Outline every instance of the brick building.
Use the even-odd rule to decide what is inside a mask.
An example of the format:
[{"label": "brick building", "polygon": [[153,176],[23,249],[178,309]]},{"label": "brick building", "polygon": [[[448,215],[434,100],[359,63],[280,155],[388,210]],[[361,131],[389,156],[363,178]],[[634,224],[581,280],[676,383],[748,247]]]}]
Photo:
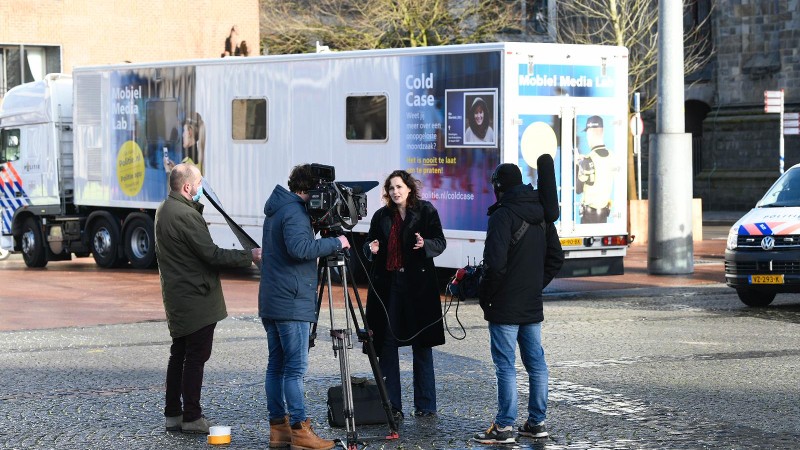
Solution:
[{"label": "brick building", "polygon": [[2,0],[0,4],[0,97],[13,86],[40,78],[47,73],[56,72],[70,73],[74,67],[115,63],[207,58],[218,58],[225,50],[226,40],[233,26],[237,27],[240,42],[245,41],[251,54],[259,54],[259,0],[147,0],[125,1],[69,0]]},{"label": "brick building", "polygon": [[[779,115],[764,113],[764,90],[784,90],[786,111],[800,111],[800,0],[757,1],[749,0],[719,0],[713,14],[713,36],[716,53],[714,61],[713,98],[706,98],[687,96],[687,133],[692,115],[698,119],[707,110],[702,126],[702,146],[696,161],[694,185],[695,196],[703,198],[705,209],[748,210],[779,175]],[[796,135],[785,136],[785,168],[800,162],[800,137]]]},{"label": "brick building", "polygon": [[[693,134],[694,197],[703,199],[703,209],[745,211],[753,207],[767,189],[779,177],[779,115],[764,113],[764,90],[785,90],[785,108],[787,112],[800,112],[800,0],[755,1],[751,0],[717,0],[713,9],[709,39],[713,41],[714,54],[706,69],[687,78],[685,100],[686,132]],[[800,136],[786,135],[785,140],[785,169],[800,162]],[[643,157],[643,177],[647,177],[646,151]],[[651,118],[645,130],[655,130],[655,125]]]}]

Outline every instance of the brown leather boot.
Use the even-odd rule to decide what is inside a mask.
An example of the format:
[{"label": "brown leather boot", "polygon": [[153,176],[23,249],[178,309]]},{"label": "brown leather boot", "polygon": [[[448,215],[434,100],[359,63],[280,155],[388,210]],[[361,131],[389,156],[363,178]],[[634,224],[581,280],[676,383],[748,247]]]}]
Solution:
[{"label": "brown leather boot", "polygon": [[269,448],[285,448],[291,446],[292,436],[292,432],[288,417],[284,417],[283,419],[270,419],[270,435]]},{"label": "brown leather boot", "polygon": [[291,428],[291,450],[327,450],[332,449],[335,445],[334,441],[323,439],[316,435],[311,426],[310,419],[309,417],[305,421],[294,424]]}]

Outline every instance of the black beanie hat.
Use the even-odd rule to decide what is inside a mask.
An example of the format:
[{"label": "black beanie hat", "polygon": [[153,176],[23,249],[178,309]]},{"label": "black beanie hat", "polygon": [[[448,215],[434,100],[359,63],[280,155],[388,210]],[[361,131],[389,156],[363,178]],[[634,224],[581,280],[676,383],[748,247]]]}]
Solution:
[{"label": "black beanie hat", "polygon": [[516,164],[506,163],[502,163],[496,167],[491,179],[494,190],[502,192],[506,192],[513,187],[522,184],[522,177],[520,169]]}]

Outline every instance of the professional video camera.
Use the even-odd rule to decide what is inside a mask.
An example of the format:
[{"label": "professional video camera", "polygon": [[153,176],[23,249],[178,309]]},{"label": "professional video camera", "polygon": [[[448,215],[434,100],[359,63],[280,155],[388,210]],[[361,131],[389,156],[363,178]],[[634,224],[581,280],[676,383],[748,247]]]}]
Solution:
[{"label": "professional video camera", "polygon": [[308,192],[309,196],[307,207],[315,231],[336,230],[343,228],[350,230],[367,214],[367,199],[366,192],[379,184],[375,181],[359,182],[335,182],[335,170],[333,166],[318,164],[311,164],[316,187]]}]

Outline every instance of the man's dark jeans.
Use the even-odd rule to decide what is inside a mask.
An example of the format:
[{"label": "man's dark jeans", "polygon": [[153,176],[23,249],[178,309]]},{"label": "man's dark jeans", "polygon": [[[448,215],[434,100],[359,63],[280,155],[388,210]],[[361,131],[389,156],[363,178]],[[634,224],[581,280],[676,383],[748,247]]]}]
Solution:
[{"label": "man's dark jeans", "polygon": [[[170,417],[183,415],[183,422],[189,422],[199,419],[202,415],[202,409],[200,403],[204,364],[210,358],[216,322],[190,334],[179,338],[174,338],[171,346],[166,379],[166,404],[164,412],[165,416]],[[183,399],[183,407],[180,400]]]}]

